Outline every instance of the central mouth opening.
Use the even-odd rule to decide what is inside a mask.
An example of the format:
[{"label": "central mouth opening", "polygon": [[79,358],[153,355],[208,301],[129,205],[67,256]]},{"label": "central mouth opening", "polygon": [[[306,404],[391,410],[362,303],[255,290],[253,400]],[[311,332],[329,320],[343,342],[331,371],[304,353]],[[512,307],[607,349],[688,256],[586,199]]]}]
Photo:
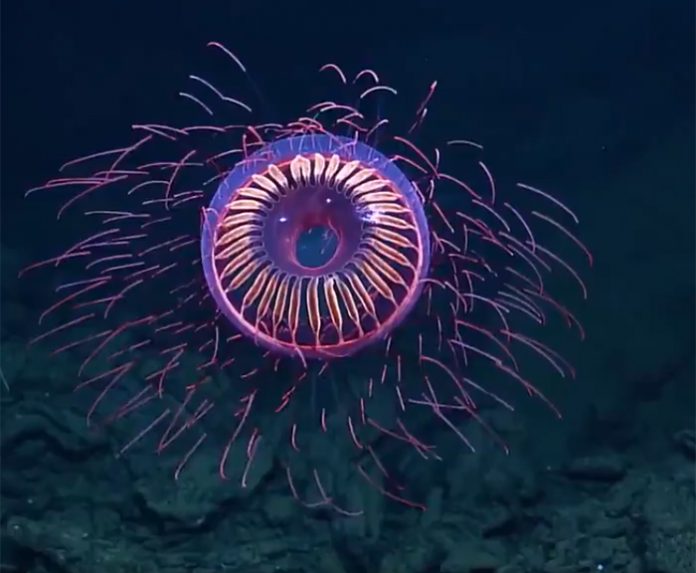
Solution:
[{"label": "central mouth opening", "polygon": [[332,228],[327,225],[319,224],[314,224],[309,226],[300,233],[295,244],[295,250],[296,258],[300,265],[307,268],[314,269],[322,267],[331,261],[336,253],[339,243],[339,238],[336,232]]}]

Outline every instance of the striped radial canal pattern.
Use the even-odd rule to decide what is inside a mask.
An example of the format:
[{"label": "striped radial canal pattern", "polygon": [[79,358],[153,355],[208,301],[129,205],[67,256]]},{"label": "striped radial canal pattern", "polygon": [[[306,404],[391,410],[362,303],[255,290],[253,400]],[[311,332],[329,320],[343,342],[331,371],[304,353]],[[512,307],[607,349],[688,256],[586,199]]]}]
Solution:
[{"label": "striped radial canal pattern", "polygon": [[[377,170],[354,160],[346,161],[336,154],[308,154],[298,154],[286,162],[268,165],[263,172],[254,174],[231,196],[219,218],[214,240],[214,262],[219,284],[229,305],[249,330],[272,339],[272,346],[289,353],[299,350],[311,356],[318,348],[322,355],[348,355],[368,342],[389,332],[409,309],[419,290],[418,281],[424,261],[423,243],[408,201],[396,186]],[[317,268],[304,267],[297,259],[296,250],[301,234],[314,225],[322,225],[335,233],[339,244],[330,260]]]}]

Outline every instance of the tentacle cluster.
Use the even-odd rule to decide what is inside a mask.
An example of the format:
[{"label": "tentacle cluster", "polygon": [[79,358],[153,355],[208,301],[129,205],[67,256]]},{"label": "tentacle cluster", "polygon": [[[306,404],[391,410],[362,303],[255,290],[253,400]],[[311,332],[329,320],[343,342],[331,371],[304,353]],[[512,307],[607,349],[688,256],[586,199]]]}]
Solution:
[{"label": "tentacle cluster", "polygon": [[[271,447],[262,439],[272,419],[288,414],[287,451],[275,453],[284,461],[290,490],[299,498],[295,457],[307,452],[307,432],[329,433],[333,420],[345,427],[346,445],[363,483],[406,505],[423,507],[394,486],[394,473],[374,441],[381,435],[394,439],[419,459],[440,460],[437,444],[420,436],[415,412],[428,411],[439,424],[473,449],[466,435],[466,422],[473,419],[485,424],[480,403],[491,402],[512,409],[510,401],[490,385],[495,379],[513,380],[529,393],[546,398],[525,376],[517,350],[526,349],[564,377],[575,371],[555,350],[528,333],[546,324],[553,312],[582,334],[580,323],[566,306],[549,293],[547,275],[558,268],[577,282],[584,297],[587,290],[574,266],[541,241],[550,234],[569,240],[592,262],[591,254],[570,229],[578,220],[566,206],[539,189],[523,184],[503,194],[485,163],[472,162],[485,191],[443,170],[440,151],[425,153],[410,140],[396,134],[385,117],[372,117],[365,111],[371,98],[396,94],[371,70],[363,70],[351,81],[339,67],[331,63],[321,70],[336,75],[343,89],[357,88],[360,107],[328,100],[310,107],[307,115],[287,124],[199,125],[181,128],[158,124],[135,125],[136,143],[74,160],[62,167],[66,171],[91,166],[86,175],[62,176],[32,190],[73,191],[58,213],[81,205],[87,235],[57,255],[26,268],[75,272],[74,279],[56,287],[56,301],[40,315],[44,330],[33,342],[53,342],[53,353],[70,352],[81,358],[79,388],[91,387],[97,394],[87,420],[100,413],[108,422],[137,415],[142,424],[120,452],[154,435],[158,451],[181,443],[185,453],[176,463],[176,477],[209,439],[209,428],[229,428],[229,438],[219,460],[219,475],[230,478],[234,449],[240,454],[239,481],[245,487],[259,448]],[[339,202],[343,200],[360,223],[359,241],[336,269],[301,269],[287,249],[284,256],[268,257],[267,232],[282,238],[270,225],[282,222],[276,207],[289,197],[309,197],[321,185]],[[281,161],[267,160],[264,169],[254,169],[237,186],[240,192],[209,208],[214,191],[240,166],[255,166],[256,152],[283,140],[316,135],[371,145],[379,139],[389,163],[403,167],[416,194],[410,198],[375,166],[339,153],[296,150]],[[366,360],[306,362],[312,348],[335,347],[368,337],[376,334]],[[336,493],[327,491],[325,475],[333,469],[320,461],[304,474],[317,494],[307,505],[325,505],[352,516],[357,510],[338,506]],[[412,310],[413,325],[393,331],[385,327],[409,292],[423,287],[419,305]],[[245,114],[251,107],[196,76],[196,84]],[[425,119],[435,87],[433,82],[407,131],[412,137]],[[427,212],[430,234],[422,236],[412,200]],[[213,276],[220,286],[217,298],[204,279],[207,251]],[[214,113],[203,95],[183,94],[208,116]],[[449,142],[476,155],[481,147],[466,140]],[[328,381],[335,382],[332,401],[319,400]],[[273,413],[258,407],[269,393],[276,406]],[[274,354],[283,347],[300,349],[296,358]],[[220,44],[210,43],[244,70],[238,59]],[[215,384],[222,370],[233,383],[222,388]],[[261,336],[270,337],[280,345],[258,344]],[[225,308],[237,314],[237,323],[230,324]],[[201,229],[211,248],[201,250]],[[229,149],[230,136],[236,136],[240,146]],[[430,277],[422,272],[433,255]],[[544,214],[545,207],[558,212],[558,217]],[[169,153],[174,159],[152,161]]]}]

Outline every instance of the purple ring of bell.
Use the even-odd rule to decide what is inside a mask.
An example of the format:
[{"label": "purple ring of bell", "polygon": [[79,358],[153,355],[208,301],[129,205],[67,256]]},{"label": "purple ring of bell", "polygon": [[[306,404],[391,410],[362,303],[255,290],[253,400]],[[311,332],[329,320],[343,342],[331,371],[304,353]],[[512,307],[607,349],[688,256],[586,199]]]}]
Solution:
[{"label": "purple ring of bell", "polygon": [[[384,339],[409,313],[418,299],[429,270],[430,256],[430,236],[425,212],[417,191],[405,174],[385,155],[365,143],[348,138],[325,134],[312,134],[279,139],[266,145],[235,166],[220,184],[204,214],[201,233],[201,253],[203,270],[207,285],[219,309],[231,323],[247,337],[274,351],[289,355],[297,355],[298,351],[308,358],[329,358],[349,355],[377,340]],[[225,216],[226,207],[239,189],[248,184],[252,175],[264,173],[270,165],[286,163],[299,154],[307,156],[316,153],[324,155],[337,154],[344,162],[358,160],[362,167],[374,169],[381,178],[390,181],[391,187],[401,195],[415,222],[421,250],[418,274],[409,292],[400,303],[398,310],[377,329],[358,340],[354,340],[340,348],[297,347],[261,332],[246,320],[230,302],[220,282],[214,259],[216,233],[220,220]],[[302,201],[297,195],[281,198],[269,211],[264,221],[263,240],[267,255],[277,267],[288,273],[306,277],[321,276],[339,270],[351,259],[360,241],[362,233],[362,221],[348,198],[338,191],[329,187],[307,185],[302,191]],[[329,227],[338,237],[338,245],[332,257],[320,267],[308,267],[300,264],[295,255],[294,247],[300,233],[313,225]],[[284,225],[295,222],[284,231]]]}]

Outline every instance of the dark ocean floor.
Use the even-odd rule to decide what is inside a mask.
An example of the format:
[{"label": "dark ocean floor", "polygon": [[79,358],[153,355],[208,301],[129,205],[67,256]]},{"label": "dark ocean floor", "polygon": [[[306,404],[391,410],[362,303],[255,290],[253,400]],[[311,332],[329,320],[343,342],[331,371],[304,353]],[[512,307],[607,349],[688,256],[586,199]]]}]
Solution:
[{"label": "dark ocean floor", "polygon": [[[115,445],[102,435],[85,430],[84,416],[70,405],[71,395],[26,389],[40,387],[47,376],[61,378],[54,364],[25,354],[20,340],[5,343],[5,373],[11,386],[3,395],[2,570],[41,573],[193,572],[440,573],[595,572],[692,573],[696,548],[694,478],[695,436],[687,421],[665,420],[662,427],[631,425],[635,420],[601,417],[588,421],[592,430],[613,435],[612,442],[586,446],[584,456],[560,456],[554,465],[543,467],[525,459],[525,451],[543,449],[543,436],[531,437],[519,424],[509,457],[493,450],[473,455],[468,453],[448,463],[443,479],[432,482],[425,514],[372,499],[362,517],[347,518],[303,509],[291,498],[281,473],[269,463],[242,497],[237,488],[220,482],[214,468],[204,467],[186,472],[178,482],[156,470],[157,456],[114,459]],[[690,382],[691,370],[668,371],[660,396],[641,406],[643,420],[657,418],[679,398],[679,387]]]}]

